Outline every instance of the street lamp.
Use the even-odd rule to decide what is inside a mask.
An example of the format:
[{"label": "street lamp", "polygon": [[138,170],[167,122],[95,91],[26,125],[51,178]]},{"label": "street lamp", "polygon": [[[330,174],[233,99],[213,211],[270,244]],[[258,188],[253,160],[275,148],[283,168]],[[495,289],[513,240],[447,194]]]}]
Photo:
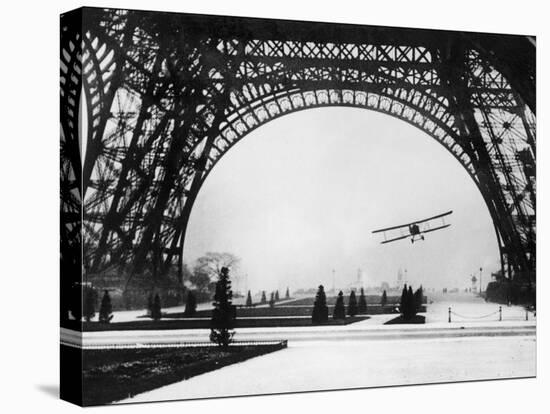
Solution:
[{"label": "street lamp", "polygon": [[480,296],[482,296],[482,267],[479,268],[480,276]]}]

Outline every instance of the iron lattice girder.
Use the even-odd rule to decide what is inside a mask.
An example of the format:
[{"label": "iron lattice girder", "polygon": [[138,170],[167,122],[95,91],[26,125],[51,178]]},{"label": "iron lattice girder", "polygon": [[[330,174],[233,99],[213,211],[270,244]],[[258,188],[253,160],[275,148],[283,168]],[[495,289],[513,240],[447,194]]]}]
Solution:
[{"label": "iron lattice girder", "polygon": [[[274,117],[304,108],[290,101],[290,107],[283,110],[284,98],[295,94],[304,100],[311,91],[316,102],[308,107],[336,104],[353,106],[360,93],[366,95],[364,107],[383,111],[422,128],[448,148],[467,169],[478,185],[478,153],[469,146],[468,136],[457,127],[456,111],[449,109],[448,91],[433,60],[446,44],[460,42],[467,51],[462,75],[467,82],[468,102],[480,127],[481,138],[488,151],[499,199],[510,201],[500,214],[530,216],[528,202],[534,204],[534,186],[518,163],[516,153],[525,149],[530,127],[524,123],[524,133],[501,127],[512,114],[523,113],[534,122],[534,115],[524,106],[529,104],[529,82],[534,81],[534,68],[529,47],[519,55],[522,61],[514,62],[487,52],[491,44],[507,42],[517,49],[525,49],[526,38],[519,36],[503,36],[357,26],[344,26],[328,24],[262,21],[198,16],[94,10],[85,21],[84,81],[89,115],[88,141],[97,143],[95,157],[86,157],[86,166],[91,171],[85,207],[87,235],[96,270],[120,260],[119,266],[145,259],[155,247],[161,249],[168,264],[175,255],[181,260],[184,235],[192,204],[204,179],[220,157],[241,137]],[[512,71],[496,69],[509,64],[517,74],[519,66],[525,69],[523,79],[511,81],[504,75]],[[532,231],[527,225],[515,223],[515,232],[525,234]],[[269,112],[270,103],[280,111],[261,118],[261,110]],[[174,143],[183,156],[169,156]],[[324,92],[330,97],[326,102],[317,102]],[[368,104],[369,97],[377,97],[376,107]],[[221,19],[225,25],[219,27],[214,23]],[[345,102],[350,92],[354,102]]]},{"label": "iron lattice girder", "polygon": [[[233,62],[240,65],[240,69],[232,83],[236,88],[241,84],[256,86],[280,82],[286,84],[291,83],[304,89],[311,89],[311,87],[323,87],[322,82],[325,81],[332,86],[337,78],[342,88],[370,88],[401,87],[405,88],[413,86],[417,90],[427,91],[442,96],[443,89],[433,65],[425,55],[418,61],[408,59],[404,61],[396,60],[366,60],[361,57],[345,60],[337,60],[332,56],[298,57],[301,55],[276,57],[247,54],[243,57],[236,57],[231,53],[227,55],[222,53],[226,62]],[[489,76],[476,77],[476,84],[470,86],[477,94],[485,94],[485,100],[491,101],[491,106],[510,108],[515,106],[515,100],[511,90],[506,81],[500,74],[495,72]],[[225,80],[208,75],[202,82],[218,89],[223,87]],[[131,59],[133,68],[142,74],[150,73]],[[132,88],[140,88],[139,84],[133,83],[131,75],[127,84]],[[407,51],[426,48],[415,48],[406,47]],[[388,45],[385,49],[400,49]],[[223,45],[233,43],[225,41],[218,44]],[[387,50],[385,56],[389,56]]]}]

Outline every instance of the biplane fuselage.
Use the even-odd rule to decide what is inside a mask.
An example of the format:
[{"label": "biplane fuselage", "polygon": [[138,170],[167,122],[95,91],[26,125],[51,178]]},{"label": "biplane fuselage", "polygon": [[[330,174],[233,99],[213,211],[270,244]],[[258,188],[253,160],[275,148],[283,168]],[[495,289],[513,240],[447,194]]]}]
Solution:
[{"label": "biplane fuselage", "polygon": [[414,241],[419,240],[424,240],[424,236],[423,236],[421,231],[419,225],[415,223],[409,225],[409,231],[411,238],[411,243],[414,243]]}]

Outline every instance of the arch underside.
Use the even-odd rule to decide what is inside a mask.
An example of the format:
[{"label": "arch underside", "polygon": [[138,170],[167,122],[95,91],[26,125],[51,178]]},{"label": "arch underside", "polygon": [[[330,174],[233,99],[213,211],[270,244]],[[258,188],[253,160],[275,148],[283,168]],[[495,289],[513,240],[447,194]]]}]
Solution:
[{"label": "arch underside", "polygon": [[[61,84],[62,111],[78,114],[80,102],[74,95],[84,94],[87,118],[85,146],[80,145],[81,159],[68,164],[82,174],[80,191],[84,209],[83,242],[91,274],[117,268],[130,275],[146,273],[158,277],[182,262],[185,233],[192,206],[206,176],[234,144],[256,128],[282,115],[310,108],[335,105],[367,108],[391,115],[420,128],[447,148],[468,172],[482,193],[494,222],[507,276],[534,270],[535,210],[535,117],[518,90],[469,41],[450,37],[453,48],[435,38],[385,35],[384,39],[366,43],[354,41],[286,40],[203,33],[195,27],[187,32],[178,14],[162,20],[164,35],[159,37],[157,20],[140,12],[96,10],[83,34],[71,45],[62,45],[62,63],[67,68]],[[65,120],[62,124],[62,134],[73,139],[83,131]]]},{"label": "arch underside", "polygon": [[[362,108],[376,111],[402,120],[424,131],[449,151],[468,173],[484,197],[494,222],[499,219],[491,208],[490,199],[479,179],[475,163],[459,143],[461,141],[460,132],[455,125],[455,121],[448,108],[432,96],[411,90],[385,88],[384,93],[369,92],[364,90],[335,89],[306,91],[294,90],[282,91],[274,95],[264,96],[231,114],[223,125],[220,133],[216,138],[209,153],[208,161],[202,174],[201,182],[204,182],[219,160],[237,143],[253,131],[268,122],[288,114],[312,108],[328,107],[332,106]],[[503,245],[499,227],[495,225],[500,251],[507,249]],[[531,203],[524,207],[531,216],[534,212]],[[525,242],[530,235],[522,235]],[[508,145],[518,145],[512,142],[507,142]],[[517,129],[523,127],[516,124]]]}]

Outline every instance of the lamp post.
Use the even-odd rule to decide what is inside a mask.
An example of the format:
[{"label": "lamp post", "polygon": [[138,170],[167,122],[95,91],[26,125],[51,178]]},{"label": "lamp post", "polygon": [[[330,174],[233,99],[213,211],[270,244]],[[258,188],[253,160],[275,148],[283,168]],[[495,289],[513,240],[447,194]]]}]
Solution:
[{"label": "lamp post", "polygon": [[479,268],[480,275],[479,280],[480,278],[480,296],[482,296],[482,267]]}]

